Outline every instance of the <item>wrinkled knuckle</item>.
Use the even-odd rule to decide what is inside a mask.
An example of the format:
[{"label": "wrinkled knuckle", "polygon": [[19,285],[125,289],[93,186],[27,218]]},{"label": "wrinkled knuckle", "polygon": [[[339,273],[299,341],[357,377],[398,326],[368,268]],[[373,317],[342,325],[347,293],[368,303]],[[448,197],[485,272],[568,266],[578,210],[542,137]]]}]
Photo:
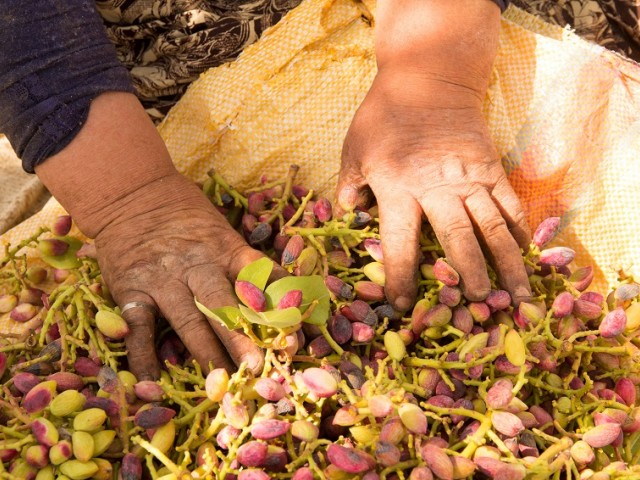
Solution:
[{"label": "wrinkled knuckle", "polygon": [[128,360],[130,361],[132,365],[137,365],[137,368],[145,370],[149,370],[152,368],[151,365],[147,366],[150,362],[155,362],[157,357],[154,351],[150,348],[142,348],[139,344],[128,348],[129,352],[127,355]]},{"label": "wrinkled knuckle", "polygon": [[406,225],[401,226],[399,225],[395,227],[390,229],[388,228],[381,232],[382,236],[387,240],[386,244],[386,248],[391,248],[395,247],[395,249],[404,248],[403,240],[415,236],[415,230]]},{"label": "wrinkled knuckle", "polygon": [[380,210],[381,224],[380,231],[383,244],[387,248],[395,246],[397,250],[405,248],[404,242],[408,240],[417,240],[419,236],[420,226],[417,219],[413,218],[413,213],[399,218],[398,210],[395,208],[391,208],[387,205],[384,206],[380,205]]},{"label": "wrinkled knuckle", "polygon": [[469,224],[466,222],[461,220],[457,220],[452,222],[445,226],[444,231],[444,236],[446,241],[458,241],[469,236],[472,231]]},{"label": "wrinkled knuckle", "polygon": [[483,184],[474,179],[474,180],[466,182],[464,185],[465,190],[464,197],[465,201],[470,198],[476,198],[482,196],[486,193],[486,189]]},{"label": "wrinkled knuckle", "polygon": [[507,230],[507,226],[505,221],[503,217],[499,216],[492,216],[484,219],[480,226],[480,230],[481,229],[485,238],[489,239],[499,237]]},{"label": "wrinkled knuckle", "polygon": [[230,295],[232,298],[231,287],[229,282],[222,272],[212,272],[209,268],[209,274],[205,278],[207,279],[206,283],[191,280],[188,284],[192,290],[197,291],[201,292],[198,301],[202,302],[211,308],[223,305],[220,305],[221,299],[229,299]]},{"label": "wrinkled knuckle", "polygon": [[149,348],[152,344],[149,339],[147,335],[138,330],[133,329],[125,338],[125,342],[127,347],[128,357],[135,356],[142,356],[147,354]]},{"label": "wrinkled knuckle", "polygon": [[152,330],[154,321],[154,315],[150,312],[145,309],[141,308],[137,308],[125,312],[122,316],[133,331]]},{"label": "wrinkled knuckle", "polygon": [[214,283],[210,284],[208,293],[205,298],[208,300],[214,301],[214,299],[218,299],[226,296],[231,295],[229,284],[225,279],[220,279]]},{"label": "wrinkled knuckle", "polygon": [[173,328],[180,329],[193,333],[202,331],[205,326],[202,315],[198,312],[178,312],[179,324]]},{"label": "wrinkled knuckle", "polygon": [[141,272],[146,272],[151,270],[157,265],[156,260],[152,261],[151,259],[143,257],[138,257],[130,263],[130,264],[126,270],[133,273],[138,276]]},{"label": "wrinkled knuckle", "polygon": [[145,345],[140,343],[131,343],[127,342],[127,359],[132,370],[138,379],[143,379],[140,377],[156,378],[159,368],[159,363],[156,354],[151,346],[145,347]]},{"label": "wrinkled knuckle", "polygon": [[514,228],[521,230],[522,234],[528,237],[532,236],[531,235],[531,231],[528,222],[526,213],[522,210],[518,210],[515,214],[513,218],[514,222],[516,226]]},{"label": "wrinkled knuckle", "polygon": [[500,169],[498,172],[498,177],[496,181],[493,189],[492,194],[497,190],[508,191],[515,193],[511,184],[501,163],[500,164]]},{"label": "wrinkled knuckle", "polygon": [[222,271],[219,265],[218,265],[211,260],[210,256],[205,257],[201,256],[198,262],[192,264],[189,268],[185,269],[182,280],[184,284],[191,287],[192,284],[205,282],[207,286],[212,282],[218,283],[217,280],[222,276]]}]

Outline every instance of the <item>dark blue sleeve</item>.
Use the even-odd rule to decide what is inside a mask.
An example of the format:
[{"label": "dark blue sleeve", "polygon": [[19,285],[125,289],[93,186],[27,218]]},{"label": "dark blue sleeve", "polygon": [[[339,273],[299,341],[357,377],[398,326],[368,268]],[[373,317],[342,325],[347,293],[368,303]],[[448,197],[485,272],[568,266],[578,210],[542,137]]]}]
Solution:
[{"label": "dark blue sleeve", "polygon": [[493,0],[500,8],[503,13],[509,5],[509,0]]},{"label": "dark blue sleeve", "polygon": [[33,172],[36,166],[68,145],[86,121],[91,101],[103,92],[112,91],[134,92],[127,70],[119,63],[114,48],[107,37],[100,17],[92,0],[40,0],[34,3],[21,0],[3,0],[0,10],[0,133],[5,133],[27,172]]}]

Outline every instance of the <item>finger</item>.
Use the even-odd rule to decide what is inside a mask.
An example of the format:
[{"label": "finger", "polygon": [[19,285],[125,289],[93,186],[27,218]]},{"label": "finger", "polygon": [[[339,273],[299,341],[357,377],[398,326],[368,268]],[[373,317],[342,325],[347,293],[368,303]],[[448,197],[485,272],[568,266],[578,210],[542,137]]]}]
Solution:
[{"label": "finger", "polygon": [[434,202],[432,198],[425,199],[421,204],[444,250],[448,261],[451,265],[461,276],[463,292],[467,299],[473,301],[483,301],[490,292],[490,283],[482,251],[475,234],[472,223],[459,197],[438,197]]},{"label": "finger", "polygon": [[[385,278],[385,291],[388,299],[398,311],[407,311],[415,301],[417,286],[416,279],[420,255],[419,240],[421,226],[422,210],[416,200],[406,194],[390,192],[378,197],[380,232],[384,258]],[[402,209],[397,208],[401,205]]]},{"label": "finger", "polygon": [[524,266],[520,249],[514,238],[511,234],[503,217],[486,190],[481,189],[465,199],[465,204],[470,215],[477,227],[492,259],[492,263],[503,287],[511,294],[514,304],[518,304],[522,301],[531,298],[531,292],[527,275]]},{"label": "finger", "polygon": [[140,291],[130,290],[118,296],[118,304],[121,309],[135,301],[148,306],[148,308],[142,307],[127,308],[122,314],[129,327],[130,331],[125,338],[129,368],[138,380],[158,379],[160,374],[160,365],[155,350],[155,328],[157,307],[152,298]]},{"label": "finger", "polygon": [[[230,260],[228,268],[229,272],[228,279],[233,282],[237,277],[241,269],[252,262],[264,257],[266,256],[261,252],[252,248],[242,241],[233,251],[233,253],[230,257]],[[273,269],[268,280],[271,282],[287,276],[288,272],[281,266],[273,261]]]},{"label": "finger", "polygon": [[[221,278],[212,282],[211,269],[204,266],[190,270],[188,281],[189,288],[195,294],[199,301],[209,308],[238,305],[229,283]],[[255,373],[260,373],[264,362],[263,352],[254,342],[240,331],[231,331],[219,323],[212,320],[211,325],[232,359],[237,366],[246,361],[248,367]]]},{"label": "finger", "polygon": [[205,316],[197,308],[194,301],[194,295],[187,286],[179,282],[172,282],[164,286],[162,292],[156,299],[157,304],[163,315],[169,322],[189,351],[204,370],[208,370],[208,366],[211,361],[216,368],[224,368],[229,371],[233,371],[233,364],[230,360],[223,345],[214,332]]},{"label": "finger", "polygon": [[528,224],[525,211],[519,199],[508,180],[505,177],[504,181],[500,181],[496,186],[491,193],[493,201],[499,209],[502,216],[506,221],[509,229],[513,237],[521,248],[526,249],[531,241],[531,231]]},{"label": "finger", "polygon": [[335,207],[336,213],[336,217],[340,217],[349,211],[353,211],[357,207],[364,209],[368,208],[372,198],[371,190],[368,188],[366,180],[357,167],[353,166],[355,162],[350,160],[346,157],[347,153],[343,153],[343,159],[338,181],[336,192],[336,203]]}]

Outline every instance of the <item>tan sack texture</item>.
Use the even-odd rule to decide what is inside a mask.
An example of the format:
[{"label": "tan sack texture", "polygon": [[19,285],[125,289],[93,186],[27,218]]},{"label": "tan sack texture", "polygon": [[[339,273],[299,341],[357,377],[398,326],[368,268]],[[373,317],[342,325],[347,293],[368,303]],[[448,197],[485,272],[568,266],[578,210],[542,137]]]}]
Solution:
[{"label": "tan sack texture", "polygon": [[21,162],[17,157],[6,137],[0,134],[0,235],[23,220],[29,217],[39,210],[50,196],[38,178],[23,171]]}]

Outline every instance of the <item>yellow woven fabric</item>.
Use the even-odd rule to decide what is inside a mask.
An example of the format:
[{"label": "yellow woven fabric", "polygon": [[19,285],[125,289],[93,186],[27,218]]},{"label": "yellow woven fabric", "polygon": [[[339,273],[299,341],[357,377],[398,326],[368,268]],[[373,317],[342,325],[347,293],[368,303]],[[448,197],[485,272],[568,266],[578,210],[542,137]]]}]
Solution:
[{"label": "yellow woven fabric", "polygon": [[[567,30],[552,27],[512,7],[503,15],[500,51],[484,107],[496,145],[513,184],[527,209],[532,227],[548,216],[561,215],[564,228],[555,243],[569,245],[577,250],[576,265],[596,265],[595,288],[603,290],[616,279],[615,267],[621,266],[637,274],[640,257],[640,168],[637,157],[640,152],[640,67],[597,46],[583,41]],[[282,176],[291,162],[301,165],[300,182],[326,194],[332,194],[338,174],[341,144],[351,119],[376,73],[372,27],[362,20],[361,11],[352,0],[306,0],[232,63],[209,71],[193,84],[159,129],[179,170],[196,181],[202,181],[212,165],[238,188],[246,188],[264,173],[269,177]],[[15,241],[25,237],[42,224],[50,222],[62,210],[52,201],[44,211],[5,234],[2,240]],[[0,331],[14,331],[21,327],[0,319]],[[365,3],[374,12],[374,2]]]}]

